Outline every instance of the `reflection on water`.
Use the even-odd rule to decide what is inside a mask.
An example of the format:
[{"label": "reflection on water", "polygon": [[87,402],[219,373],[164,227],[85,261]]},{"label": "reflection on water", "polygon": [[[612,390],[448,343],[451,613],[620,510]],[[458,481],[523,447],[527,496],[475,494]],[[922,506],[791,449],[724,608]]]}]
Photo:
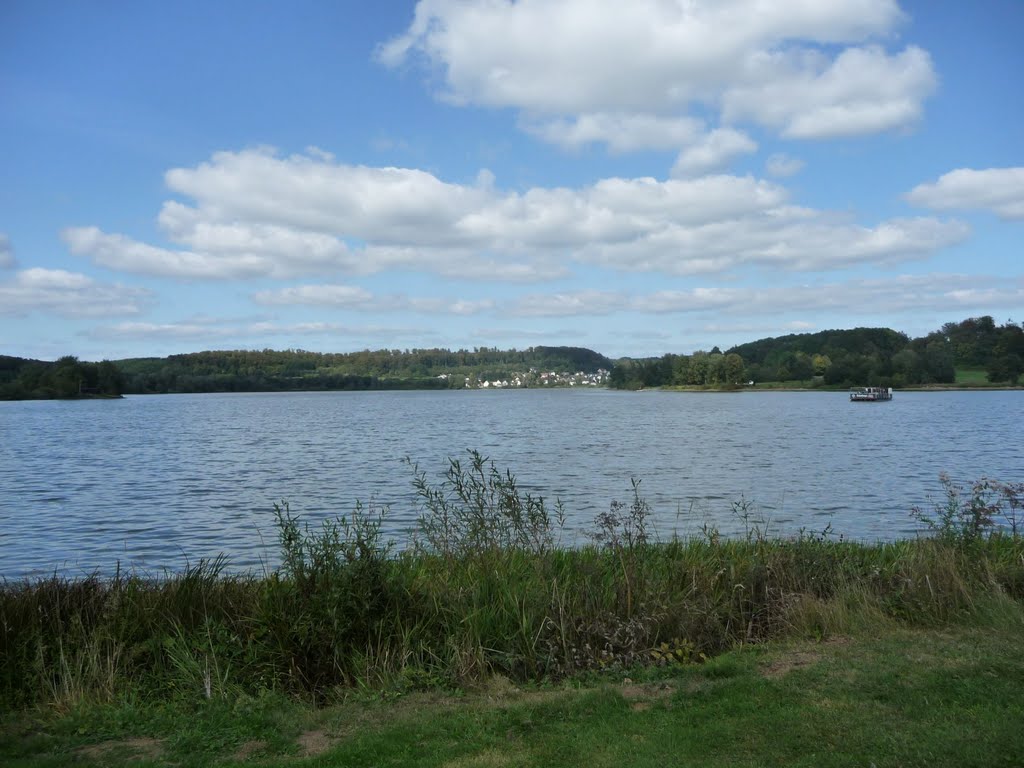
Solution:
[{"label": "reflection on water", "polygon": [[1023,392],[898,393],[890,403],[850,404],[845,393],[626,393],[597,390],[382,392],[141,396],[112,401],[0,403],[0,576],[11,578],[63,570],[74,573],[132,565],[155,571],[225,552],[240,570],[275,562],[272,504],[284,498],[308,521],[349,511],[357,500],[389,506],[388,531],[397,536],[414,523],[417,511],[407,456],[431,473],[442,473],[447,459],[474,447],[517,475],[523,489],[564,500],[574,536],[614,499],[627,500],[633,476],[655,512],[661,537],[695,532],[705,521],[729,533],[742,525],[731,512],[732,503],[745,497],[780,536],[830,526],[850,539],[890,539],[914,533],[908,509],[939,495],[939,471],[965,482],[984,475],[1005,480],[1024,481],[1024,446],[1018,437],[1024,414]]}]

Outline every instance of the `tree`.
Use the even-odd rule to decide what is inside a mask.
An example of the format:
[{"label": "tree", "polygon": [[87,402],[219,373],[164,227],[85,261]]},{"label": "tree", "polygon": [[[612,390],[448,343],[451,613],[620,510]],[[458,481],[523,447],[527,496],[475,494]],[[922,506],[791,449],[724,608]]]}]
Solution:
[{"label": "tree", "polygon": [[1008,355],[993,358],[988,367],[986,376],[989,381],[994,383],[1005,382],[1015,386],[1019,378],[1024,371],[1024,357],[1013,353]]},{"label": "tree", "polygon": [[58,359],[49,377],[48,377],[55,397],[61,398],[77,396],[81,391],[85,378],[84,370],[77,357],[68,355]]},{"label": "tree", "polygon": [[727,384],[738,384],[746,380],[743,360],[737,353],[725,354],[723,367],[724,379]]},{"label": "tree", "polygon": [[929,342],[925,349],[925,368],[929,381],[940,383],[954,383],[956,375],[954,361],[954,351],[949,343],[937,338]]},{"label": "tree", "polygon": [[911,348],[907,348],[897,353],[892,357],[893,383],[898,386],[916,385],[922,383],[925,370],[922,356]]},{"label": "tree", "polygon": [[687,379],[686,383],[692,385],[703,385],[707,383],[710,366],[709,360],[709,356],[706,352],[698,351],[693,354],[690,358],[687,374]]},{"label": "tree", "polygon": [[121,371],[115,364],[108,360],[101,361],[97,368],[97,387],[102,394],[114,395],[118,395],[122,394],[124,387],[124,377]]}]

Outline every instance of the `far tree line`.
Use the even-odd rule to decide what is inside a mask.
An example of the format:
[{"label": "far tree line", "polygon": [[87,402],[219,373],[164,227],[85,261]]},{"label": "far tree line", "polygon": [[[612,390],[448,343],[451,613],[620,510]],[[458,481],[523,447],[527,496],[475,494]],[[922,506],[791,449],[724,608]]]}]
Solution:
[{"label": "far tree line", "polygon": [[211,351],[174,355],[163,358],[136,358],[87,364],[69,356],[52,363],[0,355],[0,399],[32,399],[127,394],[231,392],[464,388],[468,380],[504,379],[515,373],[534,372],[538,381],[543,371],[594,373],[612,368],[614,361],[586,348],[537,346],[520,351],[483,347],[467,350],[428,349],[363,351],[348,353],[320,353],[301,350],[243,350]]},{"label": "far tree line", "polygon": [[690,355],[668,354],[658,358],[620,360],[611,372],[610,386],[618,388],[674,386],[732,387],[752,382],[815,382],[832,386],[876,385],[898,387],[955,383],[957,369],[983,370],[989,382],[1016,385],[1024,371],[1024,325],[1009,321],[998,326],[990,315],[945,324],[941,329],[916,339],[887,328],[861,328],[768,338],[736,346],[723,352],[716,347],[709,352],[699,351]]},{"label": "far tree line", "polygon": [[125,377],[117,365],[110,361],[94,362],[84,362],[73,356],[64,356],[53,362],[38,361],[0,355],[0,399],[58,399],[120,396],[125,390]]},{"label": "far tree line", "polygon": [[525,350],[477,349],[452,351],[445,349],[382,350],[347,353],[259,350],[211,351],[157,358],[139,358],[91,363],[68,356],[49,362],[0,355],[0,400],[113,396],[135,393],[463,388],[468,379],[503,378],[518,372],[562,371],[591,373],[610,369],[609,385],[614,388],[681,386],[728,388],[755,382],[808,382],[830,386],[878,385],[898,387],[955,383],[957,369],[984,371],[989,382],[1016,385],[1024,372],[1024,325],[1009,321],[998,326],[990,315],[945,324],[941,329],[916,339],[887,328],[860,328],[767,338],[734,347],[640,359],[623,358],[616,362],[592,350],[576,347],[532,347]]}]

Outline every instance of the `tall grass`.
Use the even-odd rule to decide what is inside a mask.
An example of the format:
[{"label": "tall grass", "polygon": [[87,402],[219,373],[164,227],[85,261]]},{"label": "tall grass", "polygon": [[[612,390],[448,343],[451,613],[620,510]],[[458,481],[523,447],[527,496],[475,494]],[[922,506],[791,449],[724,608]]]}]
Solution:
[{"label": "tall grass", "polygon": [[1016,523],[1024,486],[980,481],[968,493],[946,480],[946,498],[932,511],[914,511],[934,536],[872,545],[840,541],[826,533],[774,539],[754,524],[739,538],[727,539],[708,528],[695,539],[655,541],[648,526],[649,508],[635,483],[630,503],[613,502],[597,519],[586,546],[560,547],[561,509],[521,491],[514,476],[473,452],[467,461],[451,460],[442,481],[434,484],[414,465],[413,482],[421,501],[421,518],[408,546],[395,551],[381,534],[386,509],[358,507],[348,515],[309,528],[282,502],[275,510],[282,566],[268,574],[229,575],[222,560],[203,561],[161,580],[117,572],[114,577],[7,582],[0,587],[0,701],[11,707],[45,703],[62,707],[120,697],[217,697],[269,689],[323,700],[353,686],[408,688],[465,684],[497,672],[517,680],[553,678],[588,670],[693,661],[731,646],[785,635],[822,636],[894,622],[931,626],[973,620],[1021,621],[1024,598],[1024,542]]}]

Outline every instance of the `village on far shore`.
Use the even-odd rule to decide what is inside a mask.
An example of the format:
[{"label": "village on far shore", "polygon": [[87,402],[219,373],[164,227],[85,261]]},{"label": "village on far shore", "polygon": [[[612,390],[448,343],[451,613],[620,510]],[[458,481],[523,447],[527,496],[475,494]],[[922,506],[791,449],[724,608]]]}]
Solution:
[{"label": "village on far shore", "polygon": [[[539,371],[535,368],[531,368],[526,372],[514,372],[505,377],[497,377],[493,379],[483,378],[479,379],[475,376],[463,376],[465,389],[479,389],[528,388],[547,387],[606,386],[611,372],[602,368],[592,373],[580,371],[574,373],[553,371]],[[439,380],[451,381],[457,374],[440,374],[435,377]]]}]

